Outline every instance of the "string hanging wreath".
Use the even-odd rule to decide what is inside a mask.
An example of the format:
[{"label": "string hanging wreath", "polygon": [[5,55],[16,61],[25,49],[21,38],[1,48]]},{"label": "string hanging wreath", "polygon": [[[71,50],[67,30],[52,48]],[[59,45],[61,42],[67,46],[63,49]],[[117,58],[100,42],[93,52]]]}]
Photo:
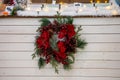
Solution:
[{"label": "string hanging wreath", "polygon": [[59,64],[62,64],[64,69],[67,70],[71,69],[71,65],[74,63],[75,59],[74,55],[76,52],[76,48],[79,48],[84,49],[85,45],[87,44],[84,40],[80,38],[80,33],[78,32],[82,30],[80,26],[76,32],[75,29],[75,28],[73,24],[73,19],[69,17],[67,18],[63,18],[58,14],[57,18],[52,22],[49,20],[45,18],[41,19],[40,21],[42,22],[40,27],[38,28],[37,32],[39,32],[39,34],[36,38],[35,44],[36,48],[35,49],[35,53],[31,55],[34,57],[32,57],[33,59],[37,56],[39,57],[38,64],[39,68],[41,68],[45,66],[46,64],[50,63],[55,70],[56,73],[58,73],[58,68]]}]

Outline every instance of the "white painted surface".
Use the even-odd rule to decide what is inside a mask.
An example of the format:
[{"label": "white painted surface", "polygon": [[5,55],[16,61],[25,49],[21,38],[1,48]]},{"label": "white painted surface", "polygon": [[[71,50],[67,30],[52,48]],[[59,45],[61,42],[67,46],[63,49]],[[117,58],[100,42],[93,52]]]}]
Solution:
[{"label": "white painted surface", "polygon": [[0,21],[0,80],[120,80],[120,18],[78,18],[74,19],[74,24],[78,26],[82,25],[83,30],[81,35],[88,43],[87,47],[83,50],[78,50],[78,51],[75,56],[76,56],[76,61],[74,65],[73,66],[73,70],[69,71],[64,71],[60,65],[60,74],[58,75],[54,73],[54,71],[50,65],[48,65],[43,69],[39,70],[37,64],[37,59],[33,60],[31,59],[31,55],[34,51],[34,42],[36,33],[36,29],[39,27],[40,23],[38,22],[39,18],[1,18]]}]

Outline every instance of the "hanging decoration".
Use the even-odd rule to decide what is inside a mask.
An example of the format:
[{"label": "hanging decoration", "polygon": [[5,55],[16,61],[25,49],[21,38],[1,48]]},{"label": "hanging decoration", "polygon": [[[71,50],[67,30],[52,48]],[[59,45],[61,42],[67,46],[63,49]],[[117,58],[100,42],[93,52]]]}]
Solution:
[{"label": "hanging decoration", "polygon": [[55,67],[55,72],[58,73],[58,67],[61,63],[62,64],[64,69],[68,70],[71,69],[71,65],[74,63],[75,59],[74,54],[75,54],[77,50],[76,50],[77,48],[84,49],[84,48],[86,45],[87,44],[86,41],[80,38],[80,33],[78,32],[82,30],[80,26],[76,32],[75,30],[75,26],[73,24],[73,19],[69,17],[67,18],[62,18],[58,12],[58,15],[56,19],[52,22],[49,20],[45,18],[40,20],[42,22],[40,27],[39,27],[37,31],[39,34],[36,38],[35,43],[36,49],[35,47],[35,52],[36,53],[32,54],[32,56],[33,60],[37,55],[39,57],[38,64],[39,68],[41,68],[45,66],[45,65],[49,63],[51,64],[54,69]]}]

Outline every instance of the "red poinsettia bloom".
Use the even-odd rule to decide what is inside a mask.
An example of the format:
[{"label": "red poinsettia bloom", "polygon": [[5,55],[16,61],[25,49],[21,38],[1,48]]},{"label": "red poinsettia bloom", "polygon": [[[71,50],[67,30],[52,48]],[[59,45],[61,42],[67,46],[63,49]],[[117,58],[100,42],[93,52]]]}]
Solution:
[{"label": "red poinsettia bloom", "polygon": [[46,49],[50,47],[49,41],[46,41],[42,44],[44,45],[44,49]]},{"label": "red poinsettia bloom", "polygon": [[59,53],[59,57],[64,60],[67,58],[67,57],[66,53]]},{"label": "red poinsettia bloom", "polygon": [[44,47],[42,48],[46,49],[50,47],[49,40],[49,32],[47,31],[43,31],[40,37],[38,38],[36,42],[37,42],[39,48]]},{"label": "red poinsettia bloom", "polygon": [[74,26],[71,24],[67,24],[68,32],[68,37],[71,39],[76,33],[74,29]]},{"label": "red poinsettia bloom", "polygon": [[58,38],[62,39],[63,38],[66,36],[67,32],[65,29],[63,29],[59,32],[58,37]]},{"label": "red poinsettia bloom", "polygon": [[55,57],[55,58],[57,61],[62,63],[63,64],[67,64],[65,60],[67,57],[68,56],[64,53],[62,53],[54,51]]},{"label": "red poinsettia bloom", "polygon": [[41,38],[40,36],[36,41],[36,43],[37,43],[39,48],[41,48],[43,43],[42,39]]},{"label": "red poinsettia bloom", "polygon": [[65,43],[61,41],[60,40],[57,44],[60,52],[63,53],[65,53],[66,50]]},{"label": "red poinsettia bloom", "polygon": [[45,41],[49,40],[50,35],[48,31],[43,31],[41,35],[41,39],[42,37]]}]

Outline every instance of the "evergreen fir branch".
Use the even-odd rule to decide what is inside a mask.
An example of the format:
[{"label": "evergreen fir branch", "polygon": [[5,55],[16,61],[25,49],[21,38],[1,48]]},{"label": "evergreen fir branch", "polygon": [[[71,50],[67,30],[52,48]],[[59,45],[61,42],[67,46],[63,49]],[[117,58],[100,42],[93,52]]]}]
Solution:
[{"label": "evergreen fir branch", "polygon": [[46,19],[48,18],[44,18],[39,21],[42,22],[41,25],[41,27],[46,26],[51,23],[50,20]]},{"label": "evergreen fir branch", "polygon": [[44,67],[46,63],[45,60],[46,59],[40,58],[38,62],[39,69]]},{"label": "evergreen fir branch", "polygon": [[57,51],[58,51],[58,48],[56,42],[57,44],[57,36],[55,35],[53,35],[50,40],[51,47]]},{"label": "evergreen fir branch", "polygon": [[69,64],[64,64],[63,67],[65,70],[70,70],[72,68],[71,65],[72,64],[75,62],[75,58],[73,54],[74,53],[69,53],[68,55],[68,59],[67,57],[66,62]]},{"label": "evergreen fir branch", "polygon": [[59,72],[57,68],[58,67],[55,67],[55,71],[58,75],[59,73]]},{"label": "evergreen fir branch", "polygon": [[35,48],[35,53],[36,55],[40,55],[42,52],[40,48]]},{"label": "evergreen fir branch", "polygon": [[62,17],[61,17],[59,12],[57,10],[57,17],[56,19],[60,25],[61,24],[63,23]]},{"label": "evergreen fir branch", "polygon": [[73,54],[74,53],[69,53],[68,56],[67,61],[70,65],[71,64],[75,62],[75,58]]},{"label": "evergreen fir branch", "polygon": [[76,32],[75,39],[77,39],[82,35],[78,33],[80,32],[79,31],[83,30],[81,28],[81,26],[79,27],[78,28]]},{"label": "evergreen fir branch", "polygon": [[66,19],[66,23],[69,24],[73,24],[73,18],[71,17],[67,17]]},{"label": "evergreen fir branch", "polygon": [[33,53],[31,56],[32,56],[32,60],[33,59],[37,56]]},{"label": "evergreen fir branch", "polygon": [[62,24],[62,22],[63,22],[61,18],[57,18],[57,22],[60,24]]},{"label": "evergreen fir branch", "polygon": [[65,70],[69,70],[72,69],[70,64],[64,64],[63,67]]},{"label": "evergreen fir branch", "polygon": [[55,70],[56,73],[59,74],[58,67],[58,63],[54,58],[53,56],[51,59],[51,62],[50,63]]},{"label": "evergreen fir branch", "polygon": [[83,49],[84,49],[87,44],[87,42],[86,41],[81,39],[77,39],[77,47]]},{"label": "evergreen fir branch", "polygon": [[63,18],[63,22],[61,23],[66,24],[66,18]]},{"label": "evergreen fir branch", "polygon": [[80,31],[83,29],[80,27],[82,26],[78,27],[76,34],[79,34],[79,30]]}]

